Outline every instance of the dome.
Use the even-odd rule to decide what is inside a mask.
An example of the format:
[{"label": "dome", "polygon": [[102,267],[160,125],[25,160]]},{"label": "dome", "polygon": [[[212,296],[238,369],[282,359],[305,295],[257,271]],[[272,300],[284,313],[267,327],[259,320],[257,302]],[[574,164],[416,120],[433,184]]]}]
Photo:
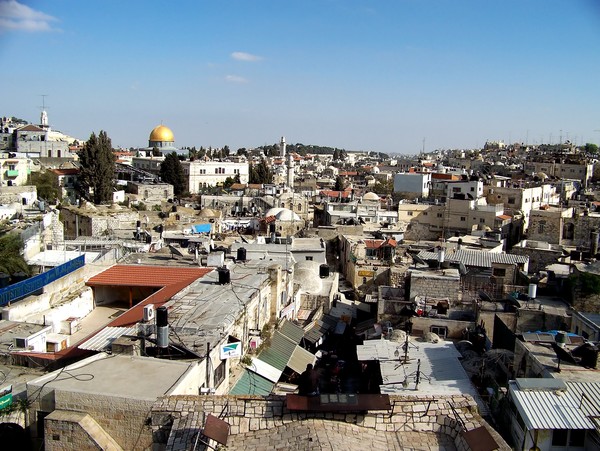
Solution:
[{"label": "dome", "polygon": [[313,261],[299,261],[294,266],[294,283],[300,285],[300,291],[304,293],[317,294],[322,290],[323,284],[322,280],[319,276],[319,262]]},{"label": "dome", "polygon": [[372,192],[368,192],[363,196],[363,200],[377,201],[380,200],[380,197],[376,194]]},{"label": "dome", "polygon": [[155,127],[150,134],[149,141],[154,142],[174,142],[174,136],[172,130],[167,127],[163,125],[158,125],[160,126]]},{"label": "dome", "polygon": [[371,170],[371,173],[374,174],[378,174],[380,173],[380,169],[376,166],[373,166]]},{"label": "dome", "polygon": [[273,208],[268,210],[265,216],[275,216],[277,220],[284,221],[300,221],[301,219],[296,213],[286,208]]}]

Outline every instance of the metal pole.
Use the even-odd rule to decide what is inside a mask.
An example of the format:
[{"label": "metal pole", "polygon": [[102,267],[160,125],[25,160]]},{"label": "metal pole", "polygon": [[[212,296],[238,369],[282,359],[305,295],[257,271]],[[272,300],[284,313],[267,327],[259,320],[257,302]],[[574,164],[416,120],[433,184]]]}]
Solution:
[{"label": "metal pole", "polygon": [[415,390],[418,390],[418,388],[420,381],[420,359],[418,359],[417,371],[416,375],[415,384],[416,382]]},{"label": "metal pole", "polygon": [[209,361],[210,359],[209,352],[210,354],[210,344],[211,343],[207,342],[206,349],[206,388],[209,389],[210,387]]}]

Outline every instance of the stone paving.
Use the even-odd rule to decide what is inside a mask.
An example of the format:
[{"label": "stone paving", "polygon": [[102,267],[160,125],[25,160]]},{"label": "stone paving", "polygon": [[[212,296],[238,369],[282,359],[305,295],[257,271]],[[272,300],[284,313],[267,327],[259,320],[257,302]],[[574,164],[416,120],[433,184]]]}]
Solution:
[{"label": "stone paving", "polygon": [[328,450],[335,451],[339,450],[352,451],[378,450],[435,451],[456,451],[453,440],[450,436],[428,432],[385,432],[337,421],[331,421],[320,419],[307,419],[272,428],[268,430],[253,431],[229,437],[226,449],[230,451],[297,450]]}]

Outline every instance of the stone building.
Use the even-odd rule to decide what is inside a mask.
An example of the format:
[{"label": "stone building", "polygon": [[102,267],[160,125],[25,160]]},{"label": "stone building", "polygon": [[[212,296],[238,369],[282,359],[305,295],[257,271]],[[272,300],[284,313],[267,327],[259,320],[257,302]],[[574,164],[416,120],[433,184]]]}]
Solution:
[{"label": "stone building", "polygon": [[574,226],[565,226],[570,223],[569,219],[572,219],[574,214],[573,208],[565,208],[549,206],[544,206],[538,209],[531,210],[530,217],[530,222],[527,236],[529,240],[546,242],[552,244],[562,244],[563,240],[574,239]]},{"label": "stone building", "polygon": [[127,192],[132,195],[129,199],[140,201],[148,205],[159,205],[169,199],[173,199],[174,195],[174,190],[173,185],[166,183],[145,183],[128,181],[127,186]]},{"label": "stone building", "polygon": [[71,206],[63,206],[60,213],[61,221],[64,225],[64,235],[65,239],[74,239],[81,236],[98,237],[112,234],[116,230],[130,230],[135,231],[136,227],[136,223],[139,219],[139,213],[122,207],[116,204],[109,206],[96,206],[86,201],[81,207]]}]

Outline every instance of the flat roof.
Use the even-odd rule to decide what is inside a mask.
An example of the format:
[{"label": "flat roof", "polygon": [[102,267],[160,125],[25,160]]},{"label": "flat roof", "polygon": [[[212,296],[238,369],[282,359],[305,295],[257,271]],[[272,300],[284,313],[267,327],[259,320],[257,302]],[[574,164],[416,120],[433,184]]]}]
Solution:
[{"label": "flat roof", "polygon": [[[195,365],[194,363],[166,360],[145,357],[112,355],[101,353],[45,375],[28,383],[28,391],[37,392],[38,389],[49,390],[58,390],[70,392],[96,394],[100,395],[152,401],[162,396],[170,394],[181,377]],[[62,373],[70,377],[58,377]]]},{"label": "flat roof", "polygon": [[89,286],[128,286],[161,287],[166,286],[185,281],[192,281],[200,278],[212,270],[212,268],[188,267],[176,267],[178,268],[144,265],[115,265],[105,271],[89,279],[86,284]]},{"label": "flat roof", "polygon": [[243,264],[230,264],[230,284],[218,285],[219,275],[216,270],[206,274],[203,278],[193,281],[186,289],[175,294],[165,305],[169,310],[169,323],[180,343],[192,351],[201,354],[205,352],[207,342],[214,344],[219,342],[236,320],[242,316],[246,304],[254,297],[256,293],[270,278],[268,267],[274,262],[255,261],[251,260]]}]

